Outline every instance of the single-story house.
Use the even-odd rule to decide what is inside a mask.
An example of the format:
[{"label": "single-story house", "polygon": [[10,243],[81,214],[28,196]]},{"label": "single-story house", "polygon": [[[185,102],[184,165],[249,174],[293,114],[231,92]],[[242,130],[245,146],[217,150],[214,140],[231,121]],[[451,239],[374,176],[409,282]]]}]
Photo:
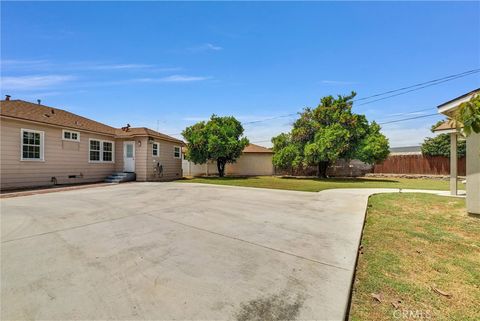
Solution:
[{"label": "single-story house", "polygon": [[182,141],[147,128],[132,128],[128,125],[122,128],[115,128],[60,109],[21,100],[11,100],[8,95],[0,104],[0,144],[1,158],[0,175],[1,189],[10,189],[58,184],[97,182],[114,173],[134,173],[137,181],[173,180],[182,177],[181,149],[184,144]]},{"label": "single-story house", "polygon": [[[451,142],[450,151],[450,190],[452,195],[457,195],[457,139],[466,139],[466,188],[467,212],[475,214],[480,214],[480,133],[472,133],[465,138],[462,132],[462,128],[456,126],[454,122],[448,120],[434,128],[437,133],[449,133]],[[480,94],[480,88],[453,99],[438,106],[438,112],[444,115],[451,119],[460,104],[468,101],[473,97]]]},{"label": "single-story house", "polygon": [[[225,175],[236,176],[266,176],[274,174],[274,167],[272,162],[273,152],[272,150],[255,144],[250,144],[245,147],[242,154],[235,163],[230,163],[225,166]],[[204,164],[196,164],[184,158],[182,164],[183,172],[185,176],[201,176],[218,175],[217,165],[215,161],[209,161]]]}]

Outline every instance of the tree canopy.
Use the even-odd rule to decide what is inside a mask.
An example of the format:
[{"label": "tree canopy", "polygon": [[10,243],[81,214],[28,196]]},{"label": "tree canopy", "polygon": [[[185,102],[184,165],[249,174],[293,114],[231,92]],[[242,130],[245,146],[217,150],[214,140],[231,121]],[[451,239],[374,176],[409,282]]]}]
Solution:
[{"label": "tree canopy", "polygon": [[[450,135],[445,133],[446,134],[440,134],[434,137],[427,137],[421,147],[422,154],[428,156],[437,156],[450,157]],[[457,143],[457,154],[459,158],[465,156],[466,150],[466,142],[463,140],[459,140]],[[431,127],[431,131],[434,132],[434,129],[440,125],[444,121],[440,121]]]},{"label": "tree canopy", "polygon": [[210,160],[216,161],[218,172],[220,177],[224,176],[226,164],[235,162],[249,142],[247,138],[243,137],[244,129],[240,122],[233,117],[229,116],[223,117],[212,115],[209,121],[201,121],[185,129],[182,134],[187,142],[187,151],[185,155],[186,159],[192,161],[196,164],[203,164]]},{"label": "tree canopy", "polygon": [[276,167],[283,169],[291,169],[303,166],[318,166],[318,177],[325,177],[327,168],[339,158],[348,159],[355,158],[371,164],[384,160],[389,155],[389,147],[388,140],[380,131],[380,126],[374,122],[369,123],[366,117],[352,112],[353,99],[356,95],[353,91],[350,95],[337,97],[329,96],[323,97],[316,108],[306,108],[299,113],[299,117],[294,123],[290,134],[282,133],[272,139],[274,155],[273,162]]}]

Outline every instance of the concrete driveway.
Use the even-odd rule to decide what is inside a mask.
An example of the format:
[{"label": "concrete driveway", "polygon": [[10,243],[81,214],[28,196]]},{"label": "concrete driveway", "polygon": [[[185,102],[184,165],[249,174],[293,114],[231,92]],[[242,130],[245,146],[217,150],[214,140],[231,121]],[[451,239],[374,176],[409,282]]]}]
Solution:
[{"label": "concrete driveway", "polygon": [[181,183],[133,183],[120,185],[13,198],[1,200],[1,304],[1,319],[151,319],[187,319],[236,320],[263,319],[271,312],[281,319],[300,319],[341,320],[345,315],[367,200],[372,190],[331,190],[314,193]]}]

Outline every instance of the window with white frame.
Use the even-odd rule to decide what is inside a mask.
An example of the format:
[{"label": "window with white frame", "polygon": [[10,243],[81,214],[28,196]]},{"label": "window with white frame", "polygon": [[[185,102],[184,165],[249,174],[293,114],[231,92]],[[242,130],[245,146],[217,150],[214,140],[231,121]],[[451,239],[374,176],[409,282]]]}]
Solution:
[{"label": "window with white frame", "polygon": [[62,138],[63,140],[74,141],[80,141],[80,133],[75,131],[63,130],[62,131]]},{"label": "window with white frame", "polygon": [[90,162],[91,161],[101,161],[100,158],[101,141],[97,140],[90,140],[89,145]]},{"label": "window with white frame", "polygon": [[21,160],[43,160],[44,158],[43,152],[44,146],[44,131],[39,131],[27,129],[21,129],[21,143],[22,149]]},{"label": "window with white frame", "polygon": [[114,156],[114,143],[110,141],[106,141],[93,139],[89,139],[89,160],[92,162],[113,162]]},{"label": "window with white frame", "polygon": [[103,144],[103,159],[101,159],[105,162],[112,162],[113,160],[113,143],[104,141]]},{"label": "window with white frame", "polygon": [[174,158],[181,158],[181,148],[177,146],[174,146]]},{"label": "window with white frame", "polygon": [[153,143],[152,148],[152,156],[159,156],[159,144],[157,143]]}]

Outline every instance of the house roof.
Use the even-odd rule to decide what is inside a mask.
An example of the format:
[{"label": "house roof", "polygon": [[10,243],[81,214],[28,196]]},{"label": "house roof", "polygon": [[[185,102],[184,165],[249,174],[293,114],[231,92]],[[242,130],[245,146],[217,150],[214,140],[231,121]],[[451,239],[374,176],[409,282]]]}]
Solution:
[{"label": "house roof", "polygon": [[76,129],[96,132],[104,134],[113,135],[115,134],[115,128],[60,109],[38,104],[36,104],[21,100],[2,100],[0,103],[0,114],[3,116],[19,119],[54,125]]},{"label": "house roof", "polygon": [[183,144],[184,142],[175,138],[155,131],[144,127],[134,128],[130,128],[126,131],[103,124],[61,109],[33,103],[21,100],[2,100],[0,103],[0,112],[1,116],[30,121],[46,124],[59,126],[74,129],[94,132],[114,136],[118,138],[125,138],[137,136],[150,136]]},{"label": "house roof", "polygon": [[254,144],[249,144],[244,148],[243,153],[272,153],[274,152],[270,149]]},{"label": "house roof", "polygon": [[456,129],[464,127],[463,126],[463,125],[450,120],[446,120],[441,123],[441,124],[434,128],[434,131],[447,131],[451,132],[456,130]]},{"label": "house roof", "polygon": [[461,104],[465,102],[470,100],[473,96],[479,93],[480,93],[480,88],[471,91],[446,102],[441,104],[442,105],[437,106],[438,110],[438,112],[446,115],[449,117],[451,117],[454,110]]},{"label": "house roof", "polygon": [[115,134],[117,138],[125,138],[137,136],[149,136],[165,140],[173,141],[183,145],[184,143],[183,141],[159,132],[150,129],[145,127],[131,127],[126,131],[125,131],[121,129],[115,129]]},{"label": "house roof", "polygon": [[437,108],[440,108],[449,104],[456,101],[468,96],[474,94],[478,92],[480,92],[480,88],[477,88],[467,93],[450,100],[437,106]]}]

